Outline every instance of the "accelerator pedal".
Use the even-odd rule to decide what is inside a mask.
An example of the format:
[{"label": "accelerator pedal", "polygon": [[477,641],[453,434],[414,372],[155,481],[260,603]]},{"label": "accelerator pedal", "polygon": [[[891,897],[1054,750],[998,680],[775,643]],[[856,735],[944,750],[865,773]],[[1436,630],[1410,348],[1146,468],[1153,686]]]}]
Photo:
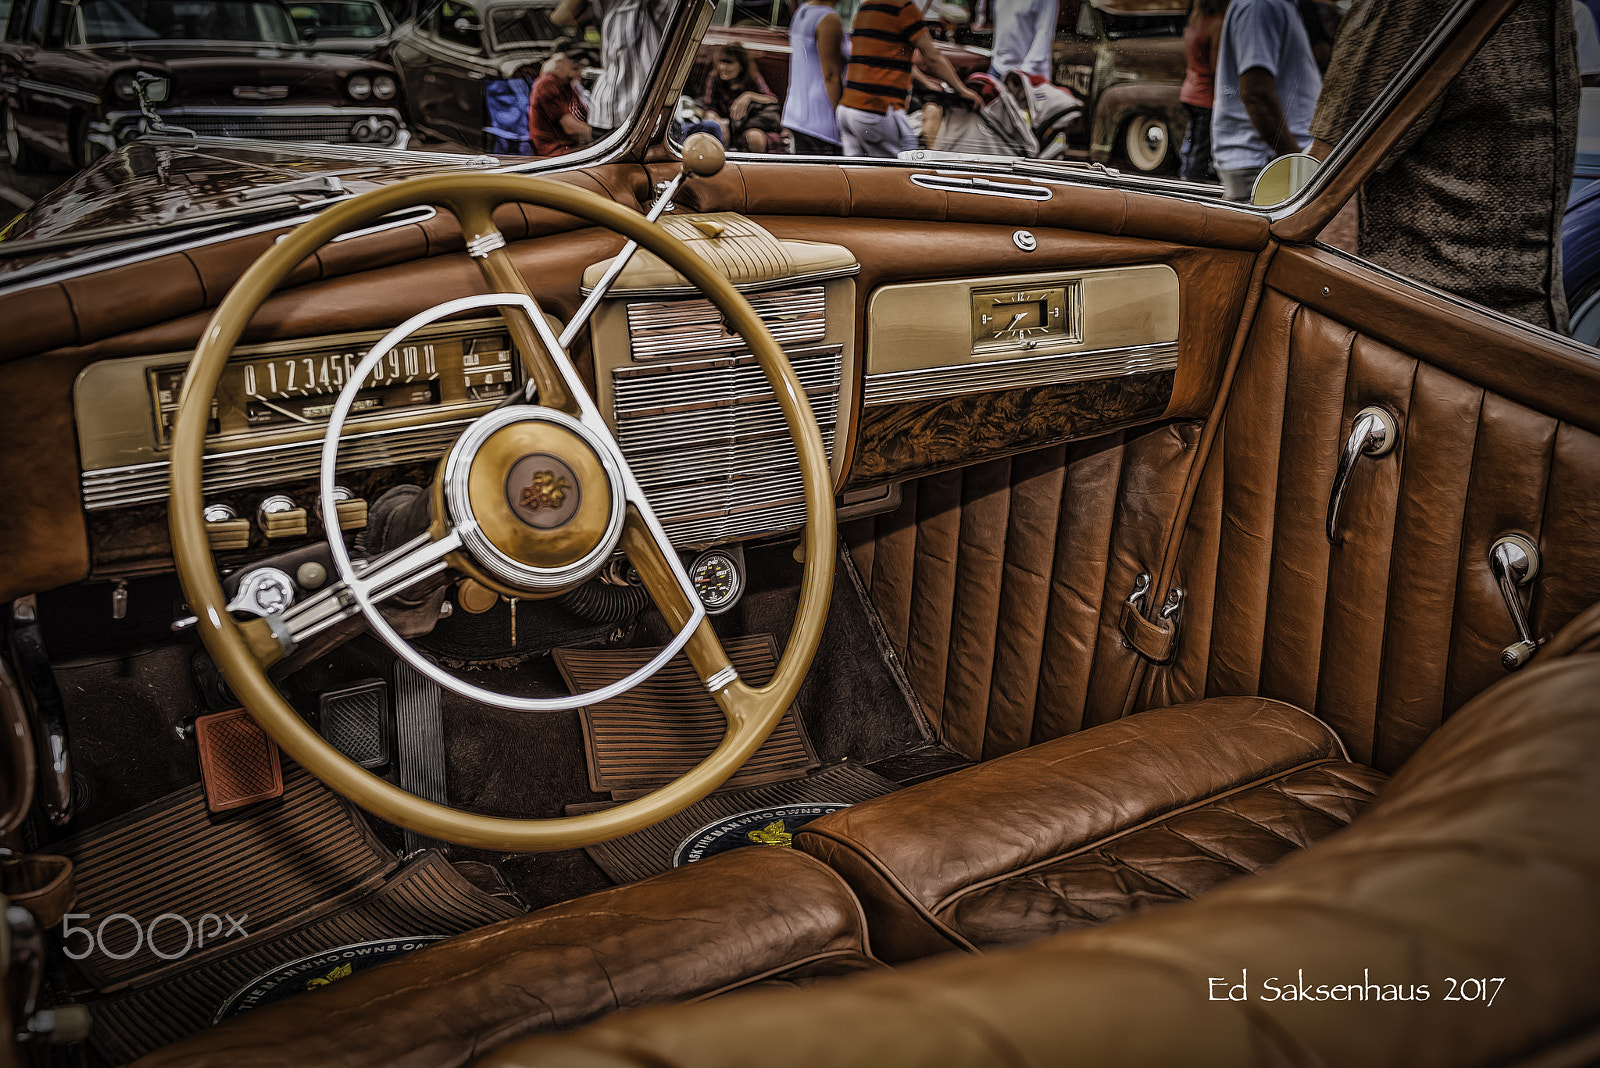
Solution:
[{"label": "accelerator pedal", "polygon": [[285,788],[278,747],[246,711],[241,708],[200,716],[194,722],[194,732],[208,808],[213,812],[224,812],[257,802],[281,797]]},{"label": "accelerator pedal", "polygon": [[325,693],[321,696],[318,728],[323,737],[351,761],[368,770],[385,766],[391,759],[390,719],[387,683],[380,679],[370,679],[345,688]]},{"label": "accelerator pedal", "polygon": [[[441,691],[438,685],[402,660],[395,663],[395,712],[399,784],[401,788],[422,798],[443,804],[447,803]],[[412,856],[423,850],[446,847],[444,843],[410,830],[404,830],[405,855]]]}]

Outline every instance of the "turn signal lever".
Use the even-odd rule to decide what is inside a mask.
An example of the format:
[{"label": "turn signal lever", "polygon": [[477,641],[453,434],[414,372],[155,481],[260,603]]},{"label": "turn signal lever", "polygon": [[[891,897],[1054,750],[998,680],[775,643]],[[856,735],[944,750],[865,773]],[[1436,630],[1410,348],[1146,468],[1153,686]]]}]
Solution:
[{"label": "turn signal lever", "polygon": [[1501,661],[1506,671],[1515,671],[1525,665],[1537,651],[1539,643],[1534,634],[1518,593],[1518,587],[1528,586],[1537,575],[1540,567],[1540,552],[1529,539],[1517,534],[1508,534],[1497,539],[1491,548],[1490,564],[1520,640],[1502,650]]},{"label": "turn signal lever", "polygon": [[[691,135],[683,142],[683,169],[662,187],[644,218],[653,223],[671,208],[673,199],[685,180],[691,176],[709,178],[720,172],[726,161],[724,148],[717,139],[701,131]],[[636,241],[628,240],[560,334],[558,340],[563,350],[568,349],[639,247]],[[530,378],[521,397],[513,393],[503,403],[532,402],[536,383]]]}]

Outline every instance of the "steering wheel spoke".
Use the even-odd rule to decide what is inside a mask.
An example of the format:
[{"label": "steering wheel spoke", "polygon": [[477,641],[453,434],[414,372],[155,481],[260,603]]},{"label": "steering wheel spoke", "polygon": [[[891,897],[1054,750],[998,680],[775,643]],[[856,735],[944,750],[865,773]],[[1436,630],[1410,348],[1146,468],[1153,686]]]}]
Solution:
[{"label": "steering wheel spoke", "polygon": [[273,619],[274,631],[293,645],[312,638],[340,622],[361,613],[362,597],[375,606],[429,578],[449,570],[448,555],[461,549],[463,541],[459,530],[452,528],[440,538],[428,532],[369,562],[352,562],[353,580],[333,583]]},{"label": "steering wheel spoke", "polygon": [[456,195],[447,204],[457,218],[467,242],[467,250],[492,291],[514,295],[526,301],[526,305],[507,304],[501,313],[522,357],[526,374],[540,404],[576,416],[578,412],[578,397],[585,392],[574,372],[568,355],[546,323],[533,294],[508,252],[506,239],[491,218],[497,200],[491,197]]}]

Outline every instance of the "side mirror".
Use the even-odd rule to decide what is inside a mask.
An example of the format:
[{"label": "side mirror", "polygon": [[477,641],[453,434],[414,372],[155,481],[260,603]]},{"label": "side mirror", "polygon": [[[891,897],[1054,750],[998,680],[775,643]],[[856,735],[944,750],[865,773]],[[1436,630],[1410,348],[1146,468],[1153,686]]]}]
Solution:
[{"label": "side mirror", "polygon": [[317,29],[313,26],[305,26],[299,30],[299,40],[306,44],[314,44],[317,39]]},{"label": "side mirror", "polygon": [[1306,153],[1296,153],[1279,157],[1267,165],[1259,174],[1252,190],[1251,201],[1252,206],[1269,207],[1286,202],[1296,195],[1311,179],[1321,166],[1321,161]]}]

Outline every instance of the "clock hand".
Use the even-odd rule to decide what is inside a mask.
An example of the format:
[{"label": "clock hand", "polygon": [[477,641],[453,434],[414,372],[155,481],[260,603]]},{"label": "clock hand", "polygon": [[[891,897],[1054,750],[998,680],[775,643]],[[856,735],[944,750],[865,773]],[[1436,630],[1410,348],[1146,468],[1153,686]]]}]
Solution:
[{"label": "clock hand", "polygon": [[1015,314],[1005,328],[1002,329],[1002,333],[1006,332],[1014,328],[1020,322],[1026,318],[1028,313],[1024,311]]}]

